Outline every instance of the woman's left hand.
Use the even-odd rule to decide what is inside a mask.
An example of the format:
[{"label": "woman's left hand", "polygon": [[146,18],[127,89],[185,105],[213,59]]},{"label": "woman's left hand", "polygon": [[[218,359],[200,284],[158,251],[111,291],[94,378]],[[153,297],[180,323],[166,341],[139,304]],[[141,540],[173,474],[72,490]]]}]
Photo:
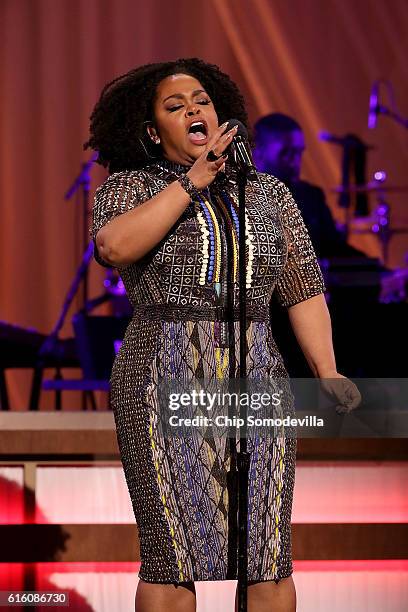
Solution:
[{"label": "woman's left hand", "polygon": [[338,414],[349,413],[360,405],[362,398],[360,393],[356,385],[351,380],[334,370],[334,371],[325,372],[323,376],[319,376],[322,389],[337,402],[335,409]]}]

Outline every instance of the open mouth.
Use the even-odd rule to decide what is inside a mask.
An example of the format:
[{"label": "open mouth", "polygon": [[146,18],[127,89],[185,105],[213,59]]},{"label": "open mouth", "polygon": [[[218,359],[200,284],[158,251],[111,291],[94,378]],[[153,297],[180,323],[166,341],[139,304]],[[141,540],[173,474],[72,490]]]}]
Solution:
[{"label": "open mouth", "polygon": [[203,121],[194,121],[190,126],[188,130],[188,137],[190,141],[194,144],[206,144],[207,140],[208,131],[207,126]]}]

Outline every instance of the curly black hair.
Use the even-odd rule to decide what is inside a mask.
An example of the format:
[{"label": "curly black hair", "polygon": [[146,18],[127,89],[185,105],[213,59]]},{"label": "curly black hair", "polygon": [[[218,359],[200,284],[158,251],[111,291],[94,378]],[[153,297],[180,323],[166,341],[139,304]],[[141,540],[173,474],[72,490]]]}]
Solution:
[{"label": "curly black hair", "polygon": [[108,168],[109,173],[142,168],[152,162],[152,158],[162,157],[160,145],[153,145],[146,135],[146,122],[154,121],[153,112],[154,98],[158,84],[166,77],[176,74],[186,74],[198,79],[211,98],[221,124],[232,118],[240,120],[249,131],[248,118],[243,97],[235,83],[215,65],[207,63],[197,58],[184,58],[169,62],[146,64],[116,78],[104,87],[90,117],[90,137],[83,147],[85,149],[91,148],[98,151],[98,163]]}]

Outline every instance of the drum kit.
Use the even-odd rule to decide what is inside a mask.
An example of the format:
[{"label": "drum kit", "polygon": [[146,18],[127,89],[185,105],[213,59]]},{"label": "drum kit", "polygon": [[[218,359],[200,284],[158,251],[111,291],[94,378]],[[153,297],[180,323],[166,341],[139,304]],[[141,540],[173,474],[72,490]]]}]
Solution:
[{"label": "drum kit", "polygon": [[[343,231],[346,237],[352,235],[373,235],[379,243],[381,252],[382,266],[378,265],[376,274],[369,277],[365,266],[357,280],[356,270],[361,265],[361,261],[357,262],[349,258],[347,266],[350,272],[354,270],[353,276],[356,276],[354,284],[362,284],[362,274],[369,285],[369,278],[375,278],[375,284],[379,283],[379,290],[378,299],[379,303],[402,302],[408,300],[408,250],[405,257],[406,263],[405,267],[392,270],[388,267],[389,261],[389,249],[392,238],[396,235],[408,233],[408,226],[393,227],[391,223],[391,206],[385,199],[386,194],[396,194],[408,192],[408,185],[399,185],[385,184],[386,176],[385,171],[376,171],[373,180],[364,184],[344,186],[340,185],[330,190],[332,193],[349,196],[351,201],[356,194],[373,195],[376,199],[376,204],[371,214],[364,216],[358,216],[351,213],[346,214],[346,224]],[[336,279],[340,278],[337,272]]]},{"label": "drum kit", "polygon": [[351,224],[349,218],[345,231],[347,236],[351,232],[354,234],[372,234],[379,240],[381,248],[382,260],[385,266],[389,260],[389,243],[394,235],[404,233],[408,233],[408,227],[391,227],[391,207],[385,198],[387,193],[403,193],[408,192],[408,185],[402,186],[386,184],[386,173],[383,171],[378,171],[374,173],[374,179],[368,183],[360,185],[338,186],[330,190],[334,193],[341,194],[347,193],[351,196],[358,193],[373,194],[376,199],[376,207],[371,215],[362,217],[356,217]]},{"label": "drum kit", "polygon": [[[382,262],[386,268],[389,262],[389,252],[390,242],[395,235],[408,233],[408,226],[393,227],[391,223],[391,206],[386,200],[386,194],[396,194],[408,192],[408,186],[385,184],[386,176],[385,171],[376,171],[373,180],[362,185],[351,185],[346,188],[339,186],[332,189],[333,193],[339,194],[346,193],[351,196],[358,193],[371,194],[376,198],[376,204],[371,215],[365,216],[356,216],[352,221],[348,215],[348,223],[345,229],[346,235],[352,234],[357,235],[366,234],[375,236],[380,244]],[[379,299],[380,303],[400,302],[408,299],[408,267],[400,268],[383,275],[380,280],[380,292]],[[408,266],[408,250],[406,256],[406,263]]]}]

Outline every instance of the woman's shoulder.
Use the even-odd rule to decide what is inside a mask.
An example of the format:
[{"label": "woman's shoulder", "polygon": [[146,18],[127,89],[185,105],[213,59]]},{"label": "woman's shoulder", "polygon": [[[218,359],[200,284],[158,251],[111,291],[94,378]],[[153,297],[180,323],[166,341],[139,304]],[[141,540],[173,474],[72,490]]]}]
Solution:
[{"label": "woman's shoulder", "polygon": [[144,170],[122,170],[122,171],[111,173],[99,187],[95,191],[94,200],[92,210],[92,222],[91,233],[94,239],[99,229],[117,215],[126,212],[147,201],[151,196],[146,176]]},{"label": "woman's shoulder", "polygon": [[112,173],[107,177],[101,185],[97,188],[96,193],[100,193],[115,188],[122,186],[126,186],[131,187],[146,183],[148,179],[148,174],[145,169],[136,169],[132,170],[124,170]]},{"label": "woman's shoulder", "polygon": [[279,199],[284,197],[290,193],[288,188],[283,182],[273,175],[263,172],[258,172],[257,175],[262,184],[267,187],[271,190],[273,196]]}]

